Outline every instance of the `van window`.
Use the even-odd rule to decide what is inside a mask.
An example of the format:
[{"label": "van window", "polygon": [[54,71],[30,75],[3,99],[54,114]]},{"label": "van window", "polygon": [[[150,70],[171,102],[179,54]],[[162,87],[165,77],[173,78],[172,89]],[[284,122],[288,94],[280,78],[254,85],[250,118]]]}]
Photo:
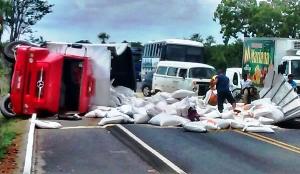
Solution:
[{"label": "van window", "polygon": [[187,69],[180,69],[179,72],[179,77],[186,78],[187,76]]},{"label": "van window", "polygon": [[178,68],[170,67],[169,67],[167,75],[170,76],[176,76],[177,74],[177,72]]},{"label": "van window", "polygon": [[167,67],[161,66],[160,68],[159,66],[156,72],[156,73],[161,75],[165,75],[167,71]]},{"label": "van window", "polygon": [[209,79],[214,75],[216,74],[215,70],[211,68],[191,68],[189,71],[189,77],[192,78]]}]

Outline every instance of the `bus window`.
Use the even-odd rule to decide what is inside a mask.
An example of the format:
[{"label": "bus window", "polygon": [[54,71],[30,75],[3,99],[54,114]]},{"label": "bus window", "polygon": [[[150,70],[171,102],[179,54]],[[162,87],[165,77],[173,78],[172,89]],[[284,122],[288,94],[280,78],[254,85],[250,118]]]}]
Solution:
[{"label": "bus window", "polygon": [[185,61],[185,47],[180,45],[167,45],[166,56],[166,57],[168,60],[177,61]]}]

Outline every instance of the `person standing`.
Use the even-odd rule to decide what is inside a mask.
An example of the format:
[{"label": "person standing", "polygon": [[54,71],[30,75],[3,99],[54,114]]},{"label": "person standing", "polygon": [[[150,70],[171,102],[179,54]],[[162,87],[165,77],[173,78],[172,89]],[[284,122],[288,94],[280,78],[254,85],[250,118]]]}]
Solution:
[{"label": "person standing", "polygon": [[234,110],[236,106],[236,103],[233,97],[229,88],[229,78],[224,75],[224,71],[222,70],[220,70],[218,75],[217,76],[215,81],[216,83],[217,95],[218,109],[220,113],[222,113],[224,108],[223,105],[225,101],[225,98],[232,106]]},{"label": "person standing", "polygon": [[297,92],[297,85],[295,81],[293,80],[294,76],[293,74],[289,74],[288,77],[288,83],[291,85],[295,92]]}]

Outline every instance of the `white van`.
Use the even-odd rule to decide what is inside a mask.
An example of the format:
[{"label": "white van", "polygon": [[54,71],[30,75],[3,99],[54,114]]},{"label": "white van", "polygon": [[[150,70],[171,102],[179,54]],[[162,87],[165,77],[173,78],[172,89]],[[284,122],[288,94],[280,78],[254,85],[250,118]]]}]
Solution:
[{"label": "white van", "polygon": [[184,62],[172,61],[160,61],[157,66],[157,68],[153,76],[152,89],[155,92],[162,91],[169,92],[173,92],[180,89],[190,90],[198,93],[198,95],[205,95],[209,88],[209,84],[211,77],[215,75],[216,71],[214,67],[205,64],[199,63]]}]

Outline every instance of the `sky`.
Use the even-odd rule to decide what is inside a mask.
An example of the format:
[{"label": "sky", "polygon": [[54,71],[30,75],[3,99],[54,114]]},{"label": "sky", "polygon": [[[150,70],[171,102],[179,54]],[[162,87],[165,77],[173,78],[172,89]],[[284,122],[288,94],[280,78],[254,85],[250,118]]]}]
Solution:
[{"label": "sky", "polygon": [[36,31],[35,36],[42,36],[46,41],[69,42],[74,42],[80,40],[89,40],[93,43],[100,43],[97,34],[101,32],[107,32],[110,36],[109,42],[117,42],[128,41],[145,43],[152,40],[157,40],[175,38],[181,39],[188,38],[194,33],[200,33],[205,38],[209,35],[214,36],[218,43],[222,43],[222,36],[220,33],[220,25],[212,20],[214,12],[221,0],[49,0],[48,2],[54,5],[52,13],[48,14],[32,28]]}]

